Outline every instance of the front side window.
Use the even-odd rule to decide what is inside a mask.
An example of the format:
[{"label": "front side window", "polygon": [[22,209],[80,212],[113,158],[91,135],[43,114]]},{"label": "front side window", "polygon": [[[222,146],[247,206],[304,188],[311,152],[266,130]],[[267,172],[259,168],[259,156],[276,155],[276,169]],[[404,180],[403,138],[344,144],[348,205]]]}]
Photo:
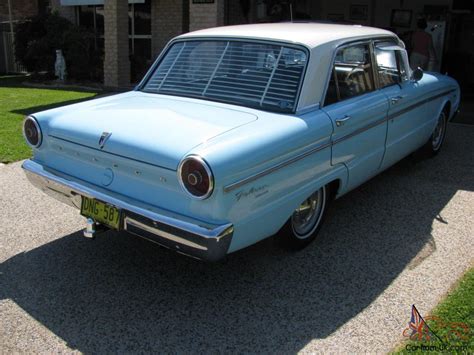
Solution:
[{"label": "front side window", "polygon": [[307,53],[302,49],[270,43],[218,40],[194,40],[179,42],[173,44],[143,87],[143,91],[182,96],[188,96],[278,111],[291,112],[295,110],[298,96],[307,60]]},{"label": "front side window", "polygon": [[344,100],[361,95],[374,90],[374,85],[371,60],[370,49],[369,44],[357,44],[339,49],[336,55],[325,101],[326,105]]}]

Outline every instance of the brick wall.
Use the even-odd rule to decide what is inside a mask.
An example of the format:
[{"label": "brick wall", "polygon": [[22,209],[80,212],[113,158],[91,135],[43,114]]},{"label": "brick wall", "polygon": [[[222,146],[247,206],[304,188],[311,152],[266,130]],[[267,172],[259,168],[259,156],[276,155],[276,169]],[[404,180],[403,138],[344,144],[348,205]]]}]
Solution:
[{"label": "brick wall", "polygon": [[152,59],[156,58],[165,46],[169,40],[178,35],[188,31],[189,23],[189,0],[151,0],[151,7],[152,29]]},{"label": "brick wall", "polygon": [[121,0],[105,0],[104,13],[104,22],[105,31],[104,35],[105,41],[104,78],[104,85],[112,87],[124,87],[130,85],[130,69],[129,52],[128,29],[128,2]]},{"label": "brick wall", "polygon": [[[29,17],[37,15],[39,11],[38,4],[38,0],[11,0],[12,10],[12,14],[13,20],[20,20]],[[60,0],[50,0],[51,8],[53,11],[57,11],[61,16],[66,18],[70,21],[74,23],[75,21],[74,7],[70,6],[60,6]],[[0,0],[0,21],[8,21],[8,0]]]},{"label": "brick wall", "polygon": [[224,0],[215,0],[215,3],[208,4],[190,3],[190,31],[213,27],[220,26],[224,25]]},{"label": "brick wall", "polygon": [[[38,4],[37,0],[10,0],[12,8],[12,14],[13,20],[19,20],[24,18],[33,16],[38,14]],[[8,21],[9,17],[8,4],[8,0],[0,0],[0,21]]]}]

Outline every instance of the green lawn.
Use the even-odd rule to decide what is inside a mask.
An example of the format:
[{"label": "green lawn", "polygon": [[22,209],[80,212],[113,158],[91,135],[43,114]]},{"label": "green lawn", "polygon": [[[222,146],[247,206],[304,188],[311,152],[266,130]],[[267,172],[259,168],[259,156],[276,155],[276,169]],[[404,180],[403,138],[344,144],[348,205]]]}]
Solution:
[{"label": "green lawn", "polygon": [[[443,341],[433,341],[429,342],[423,341],[410,341],[400,347],[399,354],[416,354],[439,353],[462,354],[474,354],[474,270],[472,268],[462,279],[457,287],[448,295],[446,299],[437,306],[432,315],[439,318],[440,321],[426,321],[430,327]],[[461,331],[462,336],[466,333],[459,323],[466,325],[469,331],[465,339],[461,339],[452,331],[456,330]],[[429,352],[418,347],[423,345],[432,347]],[[439,351],[440,349],[445,351]]]},{"label": "green lawn", "polygon": [[31,150],[26,144],[23,139],[22,132],[22,122],[25,115],[60,106],[77,102],[94,97],[98,93],[65,90],[35,89],[21,86],[24,77],[15,76],[0,76],[0,162],[5,163],[16,161],[29,157],[31,154]]}]

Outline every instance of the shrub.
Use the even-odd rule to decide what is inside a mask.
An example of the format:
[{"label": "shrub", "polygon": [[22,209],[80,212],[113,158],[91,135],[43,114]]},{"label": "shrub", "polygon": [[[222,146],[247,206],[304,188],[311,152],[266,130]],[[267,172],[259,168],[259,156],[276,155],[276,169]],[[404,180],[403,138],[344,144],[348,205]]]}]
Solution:
[{"label": "shrub", "polygon": [[84,79],[101,80],[102,76],[102,56],[101,51],[95,49],[95,37],[93,33],[73,24],[55,13],[50,13],[33,17],[21,23],[16,26],[15,49],[15,54],[18,61],[26,67],[28,71],[34,72],[45,71],[54,75],[54,65],[56,58],[56,49],[62,49],[67,65],[68,77],[79,79]]}]

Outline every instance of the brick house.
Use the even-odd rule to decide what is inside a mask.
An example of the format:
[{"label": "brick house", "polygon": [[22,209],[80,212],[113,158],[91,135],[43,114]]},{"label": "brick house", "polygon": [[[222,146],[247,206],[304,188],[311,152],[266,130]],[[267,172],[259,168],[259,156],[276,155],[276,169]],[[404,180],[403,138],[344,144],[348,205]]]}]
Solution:
[{"label": "brick house", "polygon": [[[13,20],[17,21],[47,11],[55,11],[75,24],[88,28],[96,34],[98,45],[104,49],[104,85],[114,87],[128,86],[132,82],[136,82],[172,37],[188,31],[223,25],[265,21],[266,12],[257,4],[264,1],[243,0],[57,0],[0,0],[0,21],[8,21],[7,3],[11,2],[13,9]],[[307,4],[312,0],[299,0],[298,3]],[[283,0],[267,0],[266,3],[276,3]]]},{"label": "brick house", "polygon": [[130,85],[131,81],[137,81],[172,37],[191,30],[216,26],[224,24],[224,0],[205,1],[199,0],[127,0],[64,0],[55,0],[51,7],[62,11],[62,15],[73,19],[76,24],[87,27],[94,31],[104,49],[104,82],[106,86],[117,87]]},{"label": "brick house", "polygon": [[[294,19],[317,20],[356,23],[390,29],[402,36],[414,30],[417,17],[423,16],[434,21],[440,21],[446,30],[441,49],[443,60],[450,57],[449,52],[462,51],[468,67],[474,65],[474,53],[468,39],[472,37],[474,25],[474,2],[462,0],[412,0],[408,2],[397,0],[357,0],[355,5],[348,1],[334,0],[0,0],[0,22],[9,20],[7,3],[12,5],[12,17],[14,21],[46,11],[56,11],[74,23],[92,30],[96,35],[98,45],[104,49],[104,84],[111,87],[128,86],[139,79],[171,38],[182,33],[199,29],[223,25],[290,20],[290,3],[292,3],[292,11]],[[444,65],[443,69],[453,73],[459,65],[449,66]],[[468,79],[474,84],[474,73]],[[453,54],[453,58],[460,57]]]},{"label": "brick house", "polygon": [[[22,0],[15,0],[10,3],[11,4],[12,16],[14,20],[16,20],[35,15],[39,13],[44,9],[43,5],[40,1]],[[0,22],[8,22],[9,18],[8,0],[0,0]]]},{"label": "brick house", "polygon": [[59,13],[61,15],[72,21],[74,20],[73,11],[60,6],[60,0],[0,0],[0,73],[16,72],[21,70],[21,68],[16,62],[14,58],[12,29],[16,23],[30,17],[50,11],[54,7]]},{"label": "brick house", "polygon": [[[82,25],[86,22],[95,26],[95,32],[104,39],[105,56],[104,63],[104,83],[109,86],[123,86],[130,83],[130,65],[129,58],[135,58],[147,59],[143,68],[148,68],[151,63],[158,55],[171,38],[182,33],[199,29],[218,26],[268,21],[267,4],[286,2],[282,0],[266,0],[265,9],[262,8],[263,1],[247,0],[128,0],[128,5],[125,0],[59,0],[62,7],[73,7],[76,12],[76,23]],[[295,9],[305,12],[313,7],[311,0],[300,0],[296,2]],[[136,81],[141,75],[132,75],[132,81]],[[139,63],[133,63],[131,67],[136,71]],[[93,6],[77,5],[97,3]]]}]

